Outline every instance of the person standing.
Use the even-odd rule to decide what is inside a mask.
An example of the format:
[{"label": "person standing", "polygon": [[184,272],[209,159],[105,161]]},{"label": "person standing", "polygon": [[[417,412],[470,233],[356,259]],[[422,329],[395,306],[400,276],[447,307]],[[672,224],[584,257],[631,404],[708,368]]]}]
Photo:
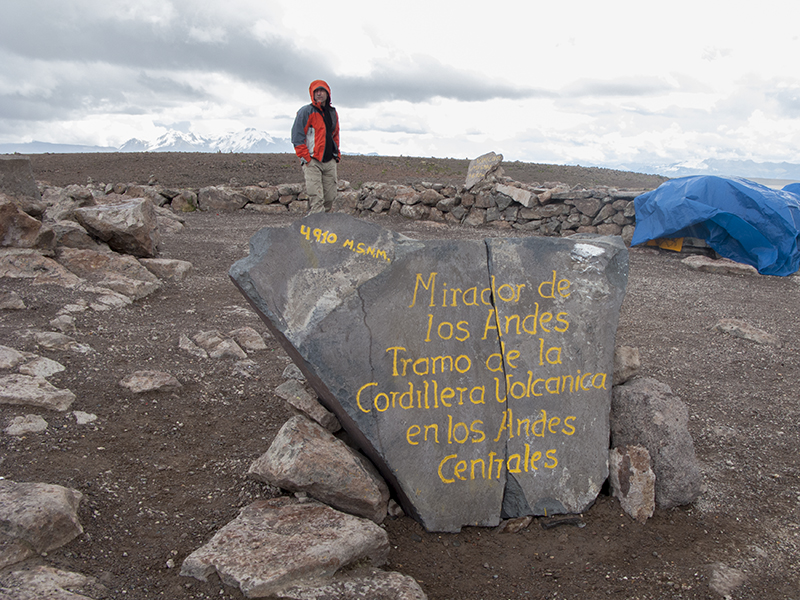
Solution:
[{"label": "person standing", "polygon": [[337,164],[340,160],[339,145],[339,124],[337,111],[331,104],[330,88],[324,80],[315,80],[308,86],[312,102],[298,110],[291,132],[291,141],[300,160],[304,175],[307,193],[310,200],[310,213],[330,211],[336,196],[338,183]]}]

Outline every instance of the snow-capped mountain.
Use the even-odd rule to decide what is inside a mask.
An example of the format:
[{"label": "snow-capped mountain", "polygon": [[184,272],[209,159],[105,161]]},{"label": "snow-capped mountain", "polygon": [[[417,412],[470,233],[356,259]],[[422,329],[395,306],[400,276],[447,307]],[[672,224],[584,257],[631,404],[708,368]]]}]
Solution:
[{"label": "snow-capped mountain", "polygon": [[699,175],[709,175],[727,177],[739,177],[755,179],[800,180],[800,165],[786,162],[765,162],[761,163],[750,160],[736,160],[708,158],[700,160],[682,161],[664,165],[628,164],[616,167],[622,169],[636,172],[657,174],[672,178]]},{"label": "snow-capped mountain", "polygon": [[220,136],[206,137],[171,129],[154,141],[150,142],[134,138],[121,145],[118,150],[122,152],[205,152],[270,153],[293,152],[293,147],[288,139],[274,138],[265,132],[250,128],[241,131],[228,133]]}]

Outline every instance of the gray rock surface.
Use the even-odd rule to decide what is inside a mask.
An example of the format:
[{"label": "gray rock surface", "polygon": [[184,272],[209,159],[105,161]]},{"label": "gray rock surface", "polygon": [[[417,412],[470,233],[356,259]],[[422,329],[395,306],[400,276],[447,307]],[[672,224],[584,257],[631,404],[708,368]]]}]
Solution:
[{"label": "gray rock surface", "polygon": [[10,248],[8,249],[0,249],[0,278],[6,277],[13,278],[31,279],[35,284],[50,284],[68,287],[80,284],[83,280],[51,258],[44,256],[34,249],[24,249]]},{"label": "gray rock surface", "polygon": [[182,260],[159,258],[143,258],[138,261],[143,265],[158,278],[163,280],[180,281],[184,281],[191,273],[193,269],[192,263]]},{"label": "gray rock surface", "polygon": [[249,469],[248,476],[293,492],[302,492],[341,511],[381,523],[386,516],[389,490],[371,463],[319,425],[303,416],[297,415],[285,423],[276,436],[267,452],[254,462]]},{"label": "gray rock surface", "polygon": [[36,248],[50,253],[55,246],[55,233],[51,227],[25,213],[6,197],[0,194],[0,246],[5,247],[28,248]]},{"label": "gray rock surface", "polygon": [[169,373],[149,370],[137,371],[127,376],[120,381],[119,385],[128,389],[134,393],[142,393],[154,391],[159,392],[173,392],[179,390],[182,386],[178,379]]},{"label": "gray rock surface", "polygon": [[231,276],[306,376],[318,396],[396,490],[406,513],[416,516],[428,530],[455,531],[466,525],[496,526],[502,517],[582,511],[593,502],[607,476],[608,424],[616,320],[627,278],[627,254],[622,242],[599,238],[493,238],[485,240],[416,241],[341,214],[309,216],[287,228],[262,230],[252,237],[250,256],[232,266]]},{"label": "gray rock surface", "polygon": [[78,208],[74,211],[77,221],[93,236],[107,243],[115,251],[140,257],[153,257],[157,256],[160,237],[157,218],[153,204],[150,200],[139,198],[117,204]]},{"label": "gray rock surface", "polygon": [[614,361],[614,370],[613,379],[614,385],[621,385],[631,378],[638,374],[641,369],[641,360],[638,348],[634,348],[627,346],[619,346],[615,348]]},{"label": "gray rock surface", "polygon": [[386,563],[389,551],[389,544],[386,532],[373,522],[340,512],[314,501],[299,502],[286,496],[269,500],[259,500],[242,509],[238,517],[219,530],[208,543],[189,555],[182,564],[181,574],[204,581],[215,571],[225,584],[238,587],[247,598],[265,597],[309,579],[331,578],[339,569],[365,559],[376,567]]},{"label": "gray rock surface", "polygon": [[108,597],[109,590],[94,578],[77,573],[65,571],[44,565],[37,565],[17,570],[10,570],[0,574],[0,598],[8,600],[88,600],[104,598]]},{"label": "gray rock surface", "polygon": [[83,532],[76,512],[83,495],[76,490],[60,486],[41,483],[19,483],[9,480],[0,480],[0,523],[4,524],[0,532],[0,568],[65,545]]},{"label": "gray rock surface", "polygon": [[614,387],[611,417],[612,447],[640,445],[648,449],[656,479],[655,485],[656,501],[659,508],[666,509],[693,502],[702,492],[702,476],[695,454],[693,441],[688,430],[688,410],[685,404],[673,394],[669,386],[651,378],[635,378],[622,385]]},{"label": "gray rock surface", "polygon": [[39,415],[30,414],[28,415],[14,417],[9,424],[4,430],[4,434],[16,436],[40,432],[47,429],[48,423]]},{"label": "gray rock surface", "polygon": [[490,152],[474,159],[470,162],[465,183],[466,190],[471,190],[474,186],[480,182],[490,173],[499,166],[503,159],[503,155]]},{"label": "gray rock surface", "polygon": [[714,325],[714,330],[763,345],[777,345],[778,341],[777,337],[753,326],[747,322],[735,319],[722,319]]},{"label": "gray rock surface", "polygon": [[726,258],[713,259],[709,257],[701,255],[692,255],[680,261],[691,269],[705,272],[721,274],[748,275],[758,275],[757,269],[750,265],[742,264]]},{"label": "gray rock surface", "polygon": [[315,396],[308,392],[304,384],[300,381],[294,378],[290,378],[275,389],[275,394],[286,401],[292,408],[307,416],[333,434],[342,428],[335,415],[323,407]]},{"label": "gray rock surface", "polygon": [[649,452],[643,446],[626,446],[611,449],[609,455],[609,480],[613,496],[619,500],[624,512],[642,524],[653,515],[655,508],[655,474],[651,469]]},{"label": "gray rock surface", "polygon": [[41,377],[35,377],[19,374],[10,374],[0,378],[0,404],[9,404],[30,406],[65,412],[75,400],[75,396],[70,390],[57,388]]},{"label": "gray rock surface", "polygon": [[336,576],[329,582],[316,585],[312,583],[295,585],[277,594],[276,598],[282,600],[427,600],[427,596],[416,581],[411,577],[395,572],[389,572],[372,569],[356,569],[341,576]]}]

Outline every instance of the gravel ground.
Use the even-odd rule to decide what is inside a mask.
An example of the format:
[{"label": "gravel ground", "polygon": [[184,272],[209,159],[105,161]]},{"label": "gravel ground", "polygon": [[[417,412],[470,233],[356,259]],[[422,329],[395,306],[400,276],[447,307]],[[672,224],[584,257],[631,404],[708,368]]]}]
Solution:
[{"label": "gravel ground", "polygon": [[[502,534],[490,529],[466,528],[459,534],[428,533],[407,517],[384,522],[392,544],[389,567],[415,577],[432,600],[560,598],[717,598],[709,585],[714,566],[721,564],[745,573],[746,582],[729,594],[732,599],[800,599],[800,495],[798,382],[800,378],[800,311],[797,300],[800,278],[708,274],[691,271],[681,263],[682,255],[641,248],[631,250],[628,290],[619,321],[618,343],[640,348],[644,373],[669,385],[689,406],[690,426],[705,478],[705,492],[694,505],[660,511],[643,526],[623,515],[618,502],[604,493],[583,517],[585,527],[561,526],[545,530],[539,518],[519,534]],[[290,414],[273,392],[289,359],[274,339],[267,339],[268,349],[252,353],[253,367],[240,369],[233,360],[197,360],[177,350],[179,335],[214,329],[226,332],[247,325],[267,331],[226,276],[231,264],[246,254],[248,238],[264,226],[284,226],[288,219],[243,211],[231,214],[187,213],[185,230],[165,237],[161,256],[191,261],[196,271],[186,282],[172,283],[129,307],[102,313],[87,311],[77,314],[75,339],[96,349],[91,355],[42,350],[20,333],[30,328],[47,330],[60,307],[81,299],[81,292],[4,278],[1,289],[20,293],[28,310],[0,312],[0,343],[56,359],[68,368],[49,379],[57,386],[71,389],[77,397],[72,409],[97,414],[95,423],[79,426],[70,415],[22,407],[0,406],[0,424],[23,414],[39,414],[50,423],[46,431],[21,437],[0,435],[0,475],[12,480],[54,483],[76,488],[85,495],[79,513],[86,534],[44,558],[49,564],[97,577],[110,588],[109,598],[241,598],[241,593],[213,578],[207,584],[178,576],[180,562],[254,499],[279,493],[244,477],[251,462],[263,453]],[[36,178],[54,184],[147,180],[153,174],[165,185],[191,187],[237,181],[291,182],[299,168],[287,155],[42,155],[31,157]],[[341,171],[354,181],[463,181],[467,162],[375,157],[345,157]],[[184,385],[177,393],[134,395],[117,384],[124,376],[138,369],[160,369],[174,374]],[[510,235],[490,229],[469,229],[375,217],[376,222],[419,238]],[[763,346],[711,330],[721,318],[738,318],[777,337],[779,345]],[[553,181],[580,183],[570,177],[613,177],[615,172],[552,167]],[[608,184],[635,189],[659,184],[632,174],[622,174]],[[541,165],[527,166],[529,181],[543,181]]]}]

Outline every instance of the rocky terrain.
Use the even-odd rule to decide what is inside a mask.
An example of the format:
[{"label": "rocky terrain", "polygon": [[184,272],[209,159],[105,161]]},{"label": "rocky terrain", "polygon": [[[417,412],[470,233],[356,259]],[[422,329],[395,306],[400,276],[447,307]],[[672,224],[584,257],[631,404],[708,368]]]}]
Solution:
[{"label": "rocky terrain", "polygon": [[[55,387],[72,390],[76,397],[68,412],[0,404],[0,422],[4,428],[15,418],[31,414],[46,420],[47,429],[20,435],[1,434],[0,475],[8,480],[60,484],[84,494],[77,512],[85,533],[39,560],[45,564],[95,577],[110,598],[242,598],[241,592],[212,577],[207,583],[179,576],[181,562],[255,499],[279,496],[281,491],[246,478],[249,465],[264,452],[291,412],[274,393],[290,360],[231,283],[226,272],[246,252],[249,237],[264,226],[282,226],[301,215],[273,215],[242,211],[185,213],[183,228],[162,234],[160,257],[191,262],[193,270],[185,279],[166,280],[158,290],[125,306],[96,310],[96,293],[5,277],[0,280],[0,292],[18,294],[26,308],[0,311],[0,344],[57,361],[66,369],[47,378]],[[630,276],[616,341],[640,349],[643,373],[668,385],[689,406],[690,428],[703,470],[705,491],[694,504],[656,513],[643,525],[624,514],[617,500],[603,494],[582,518],[560,525],[541,518],[515,534],[470,527],[457,534],[429,534],[407,516],[383,522],[391,544],[388,568],[414,577],[430,599],[561,598],[710,598],[797,599],[800,586],[800,489],[797,450],[800,437],[797,382],[800,377],[798,279],[690,270],[680,255],[649,248],[633,248],[630,254]],[[33,155],[34,177],[50,185],[159,181],[164,186],[198,188],[207,185],[299,182],[301,177],[294,158],[286,155]],[[371,181],[463,183],[468,161],[345,156],[339,175],[356,186]],[[550,181],[644,189],[658,185],[660,179],[602,170],[504,163],[506,175],[525,183]],[[246,358],[199,358],[179,348],[181,337],[215,329],[226,335],[249,326],[263,335],[267,348],[250,350]],[[515,235],[519,232],[407,220],[401,217],[374,216],[376,222],[418,238]],[[181,385],[170,391],[137,393],[119,383],[133,372],[148,369],[170,372]],[[72,327],[59,320],[82,349],[48,346],[30,331],[57,332],[53,321],[71,305]],[[713,328],[726,317],[743,321],[771,335],[755,342]]]}]

